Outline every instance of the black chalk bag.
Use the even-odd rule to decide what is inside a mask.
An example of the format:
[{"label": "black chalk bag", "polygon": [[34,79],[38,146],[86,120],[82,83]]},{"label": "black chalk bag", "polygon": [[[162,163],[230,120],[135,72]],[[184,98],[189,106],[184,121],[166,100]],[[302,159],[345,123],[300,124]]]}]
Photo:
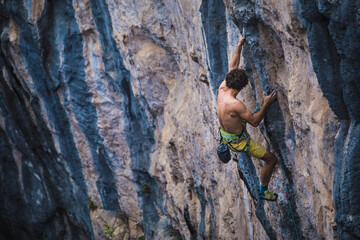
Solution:
[{"label": "black chalk bag", "polygon": [[224,163],[228,163],[230,161],[231,157],[230,150],[226,143],[222,142],[221,142],[218,147],[217,152],[219,159]]}]

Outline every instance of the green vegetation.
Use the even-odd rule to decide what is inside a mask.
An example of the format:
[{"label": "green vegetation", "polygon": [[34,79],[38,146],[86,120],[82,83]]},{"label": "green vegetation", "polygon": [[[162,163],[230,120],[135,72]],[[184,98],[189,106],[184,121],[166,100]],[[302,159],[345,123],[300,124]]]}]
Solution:
[{"label": "green vegetation", "polygon": [[111,240],[114,236],[114,233],[117,227],[118,226],[110,226],[106,224],[103,224],[104,230],[105,235],[111,238]]},{"label": "green vegetation", "polygon": [[172,226],[169,226],[167,229],[167,230],[171,237],[175,237],[177,240],[182,240],[182,237],[179,231],[179,230],[174,229]]},{"label": "green vegetation", "polygon": [[151,194],[151,190],[150,188],[145,182],[141,182],[142,186],[140,190],[145,196],[149,196]]},{"label": "green vegetation", "polygon": [[90,197],[88,198],[87,199],[87,200],[90,210],[93,211],[97,209],[98,207],[93,201]]},{"label": "green vegetation", "polygon": [[114,238],[119,237],[114,234],[117,228],[121,227],[124,223],[123,221],[120,221],[118,224],[115,220],[115,223],[111,226],[107,224],[103,224],[103,231],[106,236],[111,239],[116,239]]}]

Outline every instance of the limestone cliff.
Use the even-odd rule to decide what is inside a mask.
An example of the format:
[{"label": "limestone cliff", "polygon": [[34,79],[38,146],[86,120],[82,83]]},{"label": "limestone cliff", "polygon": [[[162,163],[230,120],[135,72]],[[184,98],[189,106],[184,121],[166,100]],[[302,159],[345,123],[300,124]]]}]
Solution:
[{"label": "limestone cliff", "polygon": [[[336,239],[356,239],[360,237],[359,150],[360,69],[359,42],[360,10],[358,1],[253,0],[191,1],[70,0],[66,1],[28,0],[1,0],[0,8],[0,239]],[[217,159],[218,127],[216,112],[217,89],[228,71],[228,62],[241,35],[246,37],[241,65],[249,74],[250,84],[238,96],[251,110],[261,101],[262,92],[277,91],[277,101],[273,103],[259,128],[247,127],[252,137],[274,152],[281,161],[269,186],[279,194],[278,202],[270,203],[258,199],[259,171],[263,163],[241,153],[237,160],[224,165]]]}]

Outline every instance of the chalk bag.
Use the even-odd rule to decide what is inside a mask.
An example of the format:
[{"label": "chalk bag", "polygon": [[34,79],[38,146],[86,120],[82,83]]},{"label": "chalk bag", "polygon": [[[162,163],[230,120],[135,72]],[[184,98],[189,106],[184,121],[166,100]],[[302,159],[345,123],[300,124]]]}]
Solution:
[{"label": "chalk bag", "polygon": [[218,147],[217,152],[219,158],[223,163],[227,163],[231,160],[231,156],[230,151],[226,143],[222,142]]}]

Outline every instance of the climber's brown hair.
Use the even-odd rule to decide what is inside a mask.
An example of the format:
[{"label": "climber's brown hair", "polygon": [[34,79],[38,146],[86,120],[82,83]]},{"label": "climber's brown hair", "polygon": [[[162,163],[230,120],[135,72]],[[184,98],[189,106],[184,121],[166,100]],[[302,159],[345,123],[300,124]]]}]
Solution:
[{"label": "climber's brown hair", "polygon": [[248,77],[244,69],[233,69],[227,74],[225,79],[226,83],[226,86],[230,88],[235,89],[240,91],[242,89],[248,84]]}]

